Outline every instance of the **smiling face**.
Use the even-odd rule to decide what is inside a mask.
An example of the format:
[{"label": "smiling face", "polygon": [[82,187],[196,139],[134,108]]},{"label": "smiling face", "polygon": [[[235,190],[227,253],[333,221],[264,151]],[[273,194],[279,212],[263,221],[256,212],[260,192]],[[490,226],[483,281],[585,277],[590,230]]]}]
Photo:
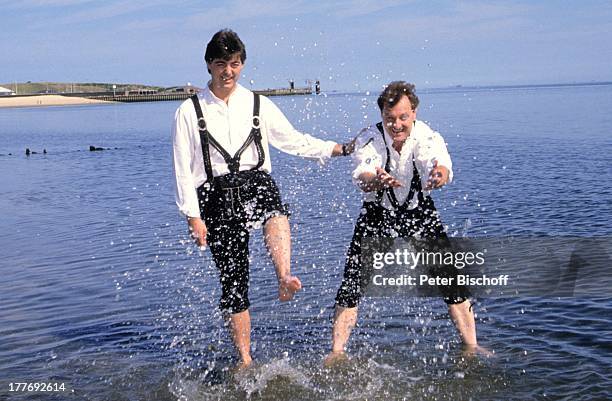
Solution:
[{"label": "smiling face", "polygon": [[211,75],[211,89],[216,95],[221,94],[226,94],[232,92],[236,85],[244,65],[241,59],[240,53],[233,53],[229,59],[216,58],[206,64]]},{"label": "smiling face", "polygon": [[400,99],[393,107],[384,107],[382,113],[383,122],[386,132],[390,135],[394,142],[394,144],[403,144],[410,135],[413,126],[416,119],[416,109],[413,108],[407,95],[401,95]]}]

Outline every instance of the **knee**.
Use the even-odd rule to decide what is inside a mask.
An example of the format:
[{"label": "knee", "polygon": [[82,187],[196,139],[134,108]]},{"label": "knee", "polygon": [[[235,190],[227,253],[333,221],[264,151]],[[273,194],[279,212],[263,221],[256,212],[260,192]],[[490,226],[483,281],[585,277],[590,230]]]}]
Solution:
[{"label": "knee", "polygon": [[273,234],[275,230],[289,230],[289,224],[287,216],[283,214],[277,214],[269,217],[265,220],[264,225],[264,232],[267,234]]}]

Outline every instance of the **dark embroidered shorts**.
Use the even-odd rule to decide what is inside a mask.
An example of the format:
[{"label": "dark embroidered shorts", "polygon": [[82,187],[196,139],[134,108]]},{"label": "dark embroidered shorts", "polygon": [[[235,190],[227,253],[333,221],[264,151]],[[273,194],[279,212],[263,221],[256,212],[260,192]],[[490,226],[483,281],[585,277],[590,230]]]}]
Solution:
[{"label": "dark embroidered shorts", "polygon": [[[361,244],[364,239],[370,237],[411,237],[417,235],[423,238],[446,238],[446,234],[433,201],[430,197],[426,197],[423,202],[416,209],[392,211],[372,202],[365,202],[361,213],[356,223],[352,240],[347,253],[343,280],[337,293],[336,300],[337,305],[349,308],[357,307],[364,288],[370,277],[366,277],[365,271],[361,259]],[[446,304],[462,303],[470,296],[467,287],[454,285],[452,286],[440,286],[439,289]]]},{"label": "dark embroidered shorts", "polygon": [[220,272],[222,292],[219,308],[230,313],[239,313],[249,308],[250,304],[248,297],[249,275],[249,230],[263,226],[271,217],[282,215],[289,216],[288,207],[282,203],[277,185],[268,173],[261,171],[246,171],[214,178],[212,185],[205,184],[198,188],[201,215],[208,228],[207,240],[215,263]]}]

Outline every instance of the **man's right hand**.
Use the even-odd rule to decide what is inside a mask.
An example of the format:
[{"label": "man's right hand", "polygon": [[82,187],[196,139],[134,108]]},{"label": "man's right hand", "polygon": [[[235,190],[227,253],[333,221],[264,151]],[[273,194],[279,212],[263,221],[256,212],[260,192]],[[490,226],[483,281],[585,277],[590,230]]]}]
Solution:
[{"label": "man's right hand", "polygon": [[392,176],[383,169],[379,167],[376,167],[376,175],[369,172],[363,173],[359,176],[360,188],[365,192],[369,192],[376,191],[387,188],[395,188],[403,186],[399,180]]},{"label": "man's right hand", "polygon": [[188,217],[188,223],[190,234],[197,244],[202,247],[206,246],[206,242],[207,228],[204,222],[201,218],[197,217]]},{"label": "man's right hand", "polygon": [[396,188],[402,186],[401,182],[381,168],[376,166],[376,171],[378,183],[379,183],[380,187],[385,188]]}]

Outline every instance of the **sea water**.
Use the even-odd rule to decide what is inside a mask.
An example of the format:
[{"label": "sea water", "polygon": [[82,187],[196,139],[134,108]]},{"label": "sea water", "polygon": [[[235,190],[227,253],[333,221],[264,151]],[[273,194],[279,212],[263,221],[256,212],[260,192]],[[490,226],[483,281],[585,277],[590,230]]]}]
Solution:
[{"label": "sea water", "polygon": [[[334,370],[323,369],[322,360],[329,350],[334,298],[342,277],[344,257],[361,204],[361,195],[351,182],[351,162],[346,158],[333,159],[324,166],[272,150],[273,175],[291,211],[293,273],[301,277],[304,287],[293,302],[279,304],[273,269],[259,231],[251,239],[251,287],[254,368],[236,374],[231,370],[237,359],[217,307],[220,292],[217,274],[208,251],[194,247],[174,203],[170,131],[177,102],[12,109],[0,111],[0,400],[235,400],[568,399],[611,399],[610,387],[612,302],[610,292],[587,298],[482,298],[475,304],[479,343],[496,353],[494,358],[470,358],[463,352],[442,300],[433,298],[364,299],[349,347],[350,361]],[[602,237],[611,235],[612,200],[610,158],[612,151],[612,86],[595,86],[462,89],[422,91],[418,117],[443,134],[454,162],[455,182],[433,195],[450,236],[501,237],[512,235]],[[322,138],[345,142],[365,126],[379,121],[375,93],[273,98],[296,128]],[[64,383],[65,391],[47,393],[9,390],[20,383]],[[106,149],[90,153],[89,145]],[[25,148],[38,152],[27,157]]]}]

